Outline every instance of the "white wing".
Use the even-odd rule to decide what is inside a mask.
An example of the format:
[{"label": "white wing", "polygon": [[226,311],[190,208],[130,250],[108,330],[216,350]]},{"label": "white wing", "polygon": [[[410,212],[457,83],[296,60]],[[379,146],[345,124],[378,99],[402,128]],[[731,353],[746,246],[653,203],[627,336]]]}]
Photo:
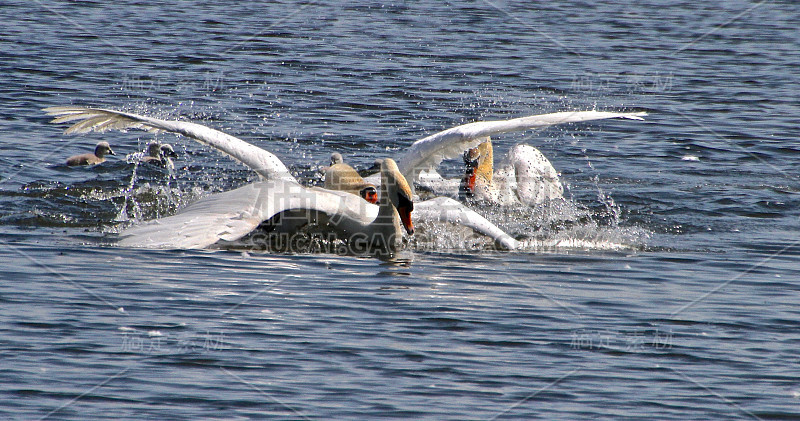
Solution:
[{"label": "white wing", "polygon": [[514,250],[519,247],[519,243],[513,238],[498,227],[477,213],[471,210],[457,201],[450,198],[442,197],[438,197],[424,202],[415,203],[415,207],[413,212],[413,216],[416,220],[424,222],[447,222],[468,227],[493,239],[497,245],[504,249],[510,250]]},{"label": "white wing", "polygon": [[445,179],[435,170],[425,170],[421,171],[415,184],[417,192],[424,191],[428,191],[437,196],[445,196],[455,198],[457,198],[459,187],[461,180],[457,179]]},{"label": "white wing", "polygon": [[376,218],[379,208],[352,194],[313,188],[306,188],[296,183],[274,180],[249,184],[237,189],[208,196],[184,208],[177,214],[136,226],[122,232],[119,246],[179,249],[191,249],[208,247],[221,240],[234,241],[250,233],[262,222],[281,212],[289,210],[310,210],[320,212],[328,216],[329,222],[340,231],[357,232]]},{"label": "white wing", "polygon": [[115,110],[67,106],[68,107],[53,107],[44,109],[49,115],[56,116],[52,123],[77,122],[65,130],[65,134],[92,132],[90,131],[104,132],[110,130],[140,129],[158,133],[164,131],[180,134],[195,139],[201,143],[215,148],[248,166],[267,180],[281,179],[287,181],[296,181],[282,162],[273,154],[237,138],[199,124],[181,121],[168,121]]},{"label": "white wing", "polygon": [[643,120],[644,112],[625,113],[593,111],[576,111],[572,112],[560,112],[519,118],[508,120],[475,122],[455,127],[432,135],[417,141],[409,147],[401,157],[396,160],[400,170],[409,182],[415,181],[421,170],[435,168],[444,159],[451,159],[456,158],[466,150],[477,145],[482,138],[509,132],[520,131],[560,124],[614,118],[621,118],[637,120]]},{"label": "white wing", "polygon": [[508,166],[507,172],[513,174],[513,178],[509,177],[507,181],[513,185],[512,189],[521,203],[531,206],[548,201],[562,198],[564,189],[559,179],[558,173],[547,158],[537,149],[528,145],[514,145],[509,151],[503,166]]}]

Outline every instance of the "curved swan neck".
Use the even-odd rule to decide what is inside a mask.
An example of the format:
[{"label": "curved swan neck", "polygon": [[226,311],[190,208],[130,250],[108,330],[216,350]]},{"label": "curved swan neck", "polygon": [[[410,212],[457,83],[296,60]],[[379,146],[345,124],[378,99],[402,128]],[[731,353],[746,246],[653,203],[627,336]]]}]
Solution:
[{"label": "curved swan neck", "polygon": [[359,175],[357,171],[347,164],[341,163],[337,163],[332,165],[326,170],[325,175],[324,187],[328,189],[335,190],[345,191],[359,196],[362,189],[369,187],[374,187],[372,184],[368,183]]},{"label": "curved swan neck", "polygon": [[475,170],[476,177],[484,180],[488,184],[492,184],[493,172],[493,147],[490,138],[487,137],[485,142],[481,143],[478,147],[479,155],[479,162],[477,167]]},{"label": "curved swan neck", "polygon": [[382,166],[381,177],[381,188],[379,200],[379,208],[378,215],[374,223],[377,225],[378,231],[388,235],[393,235],[398,238],[402,237],[402,229],[400,217],[396,207],[390,197],[396,194],[396,182],[389,172]]},{"label": "curved swan neck", "polygon": [[381,165],[381,191],[378,206],[379,206],[378,215],[369,227],[372,232],[372,243],[375,248],[386,249],[393,252],[399,248],[402,241],[404,228],[411,235],[414,231],[411,215],[413,208],[413,203],[411,199],[411,191],[410,187],[393,160],[386,158]]}]

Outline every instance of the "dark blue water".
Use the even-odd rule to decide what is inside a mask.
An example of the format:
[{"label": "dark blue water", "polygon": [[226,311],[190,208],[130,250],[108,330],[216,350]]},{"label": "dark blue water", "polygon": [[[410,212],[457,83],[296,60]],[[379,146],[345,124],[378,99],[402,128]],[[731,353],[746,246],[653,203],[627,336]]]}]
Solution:
[{"label": "dark blue water", "polygon": [[[204,3],[5,1],[0,6],[0,258],[0,419],[800,419],[800,312],[799,167],[800,5],[787,1],[706,3],[653,1],[608,5],[591,2],[360,2],[355,6],[324,2],[240,2],[223,6]],[[577,109],[649,111],[647,122],[605,121],[504,136],[495,145],[501,151],[520,141],[540,148],[562,174],[569,199],[582,214],[578,224],[561,224],[557,215],[538,216],[536,238],[582,240],[585,247],[553,247],[527,252],[407,250],[396,262],[329,254],[271,254],[258,252],[131,250],[108,245],[115,232],[134,222],[170,214],[199,197],[256,179],[248,169],[187,139],[158,135],[180,152],[174,179],[163,169],[128,164],[124,155],[142,150],[154,136],[136,131],[65,137],[40,108],[69,104],[107,107],[204,123],[275,152],[305,182],[319,182],[318,168],[337,150],[359,168],[397,152],[425,135],[465,122]],[[100,140],[109,141],[119,155],[94,168],[66,168],[65,157],[88,151]],[[456,161],[443,164],[444,173],[457,174]],[[510,217],[497,223],[514,226],[524,222]]]}]

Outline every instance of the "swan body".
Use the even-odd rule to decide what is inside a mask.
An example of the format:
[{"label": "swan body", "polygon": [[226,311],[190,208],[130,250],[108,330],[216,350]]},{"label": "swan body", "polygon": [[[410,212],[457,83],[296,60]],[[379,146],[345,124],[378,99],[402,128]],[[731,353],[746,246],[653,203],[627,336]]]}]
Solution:
[{"label": "swan body", "polygon": [[69,157],[66,161],[66,165],[70,166],[93,165],[101,163],[105,161],[105,155],[115,155],[108,142],[103,141],[97,144],[93,153],[87,153]]},{"label": "swan body", "polygon": [[554,200],[563,198],[563,188],[557,172],[549,161],[539,150],[528,145],[516,145],[510,149],[507,155],[501,162],[498,169],[494,170],[493,147],[490,137],[478,146],[464,153],[465,175],[459,186],[459,199],[469,201],[476,201],[504,205],[525,204],[531,206]]},{"label": "swan body", "polygon": [[380,205],[373,205],[352,194],[318,188],[307,188],[295,182],[280,179],[255,182],[233,190],[208,196],[188,205],[175,215],[163,218],[134,227],[123,232],[119,244],[123,246],[139,247],[191,249],[208,247],[221,242],[233,242],[251,233],[263,222],[268,221],[280,213],[291,211],[294,218],[302,218],[301,222],[329,225],[351,244],[353,250],[373,250],[394,252],[399,248],[403,227],[409,234],[413,233],[410,215],[413,206],[409,197],[404,200],[403,195],[410,195],[410,189],[403,190],[402,181],[395,182],[393,177],[399,174],[390,161],[384,171],[385,184]]}]

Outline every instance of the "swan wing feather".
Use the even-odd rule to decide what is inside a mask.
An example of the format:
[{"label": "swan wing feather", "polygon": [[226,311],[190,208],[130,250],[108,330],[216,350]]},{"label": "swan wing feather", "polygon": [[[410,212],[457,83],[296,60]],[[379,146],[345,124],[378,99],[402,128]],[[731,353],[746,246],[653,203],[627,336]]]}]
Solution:
[{"label": "swan wing feather", "polygon": [[519,247],[519,243],[513,238],[501,229],[477,213],[471,210],[459,202],[453,199],[445,197],[439,197],[422,202],[415,203],[414,216],[418,221],[425,222],[446,222],[468,227],[477,232],[492,238],[499,247],[508,250],[514,250]]},{"label": "swan wing feather", "polygon": [[148,222],[123,231],[118,245],[136,247],[179,249],[194,249],[208,247],[220,241],[235,241],[251,232],[261,223],[284,211],[291,210],[311,210],[321,212],[329,216],[329,222],[340,231],[355,232],[371,222],[377,215],[377,207],[352,194],[315,188],[306,188],[294,182],[274,180],[252,183],[236,189],[207,196],[185,207],[175,215]]},{"label": "swan wing feather", "polygon": [[503,133],[528,130],[560,124],[615,118],[642,120],[646,112],[633,112],[629,113],[594,111],[568,111],[523,117],[508,120],[492,121],[482,121],[470,123],[451,128],[428,136],[413,143],[397,161],[398,167],[407,179],[415,181],[422,170],[436,168],[443,159],[451,159],[456,158],[467,149],[474,147],[487,136],[495,136]]}]

